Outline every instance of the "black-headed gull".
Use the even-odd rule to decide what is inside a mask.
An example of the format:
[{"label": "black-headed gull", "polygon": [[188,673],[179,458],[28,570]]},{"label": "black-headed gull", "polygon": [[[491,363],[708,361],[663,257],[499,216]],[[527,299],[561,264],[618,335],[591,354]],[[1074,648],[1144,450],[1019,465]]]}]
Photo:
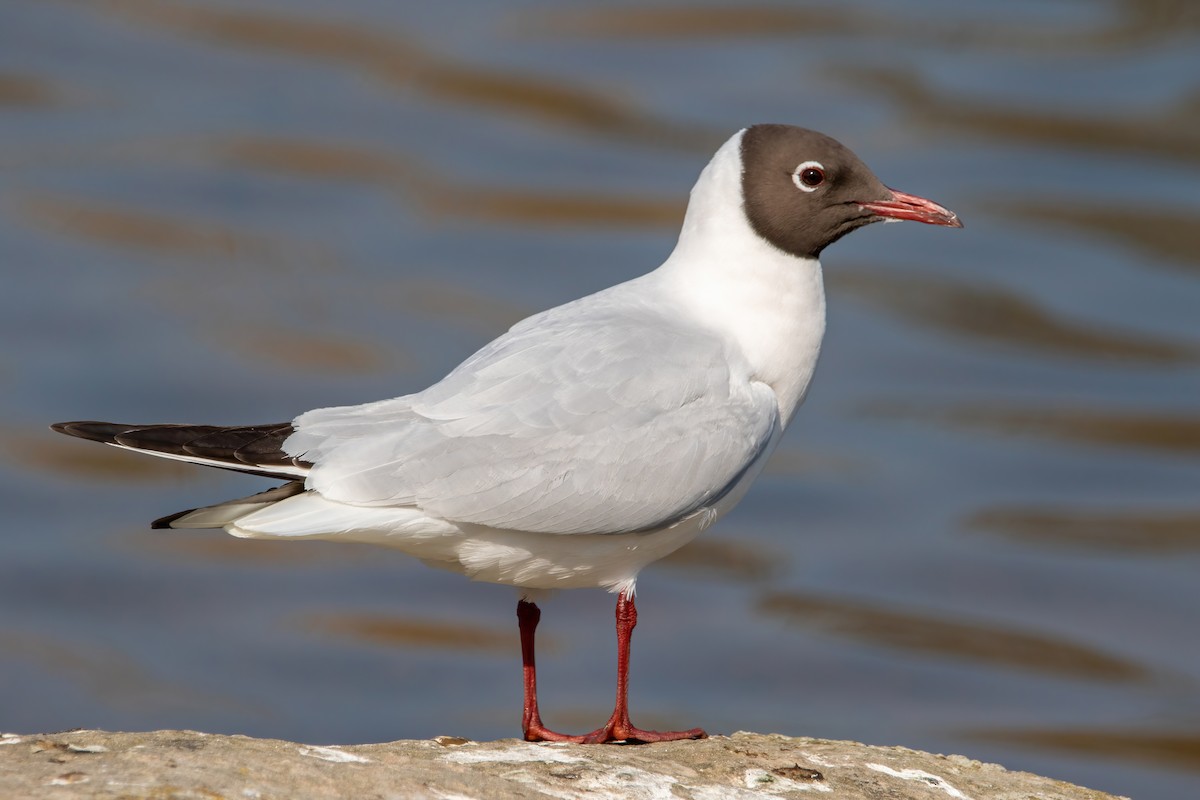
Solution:
[{"label": "black-headed gull", "polygon": [[[886,188],[850,149],[823,134],[787,125],[757,125],[738,132],[717,151],[693,188],[677,246],[664,263],[649,274],[535,315],[517,324],[424,391],[378,402],[310,411],[288,423],[238,427],[70,422],[52,426],[59,432],[164,457],[282,479],[289,482],[257,495],[172,515],[153,523],[159,528],[221,528],[238,537],[335,539],[383,544],[478,580],[517,586],[525,691],[523,730],[526,739],[595,743],[622,740],[649,742],[706,736],[701,729],[661,732],[636,729],[629,720],[626,701],[630,638],[636,619],[634,584],[641,568],[685,545],[739,501],[768,458],[810,386],[825,329],[825,304],[819,255],[826,246],[855,229],[877,221],[908,220],[961,228],[957,215],[930,201]],[[603,587],[617,594],[618,673],[616,707],[606,725],[581,737],[556,733],[543,726],[537,705],[534,636],[540,613],[534,600],[543,589]]]}]

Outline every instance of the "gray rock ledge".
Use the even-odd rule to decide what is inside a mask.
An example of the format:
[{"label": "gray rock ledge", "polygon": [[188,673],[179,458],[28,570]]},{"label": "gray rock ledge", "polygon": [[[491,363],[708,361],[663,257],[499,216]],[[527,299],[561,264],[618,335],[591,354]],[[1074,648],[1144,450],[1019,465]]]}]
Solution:
[{"label": "gray rock ledge", "polygon": [[1112,795],[954,755],[943,756],[897,747],[877,747],[848,742],[740,732],[703,740],[635,746],[584,746],[528,743],[517,740],[475,742],[453,737],[352,746],[325,746],[184,731],[129,733],[82,730],[42,735],[0,734],[0,797],[13,799],[128,798],[219,800],[304,800],[308,798],[487,800],[502,798],[553,798],[557,800],[748,800],[829,796],[830,800],[1116,800]]}]

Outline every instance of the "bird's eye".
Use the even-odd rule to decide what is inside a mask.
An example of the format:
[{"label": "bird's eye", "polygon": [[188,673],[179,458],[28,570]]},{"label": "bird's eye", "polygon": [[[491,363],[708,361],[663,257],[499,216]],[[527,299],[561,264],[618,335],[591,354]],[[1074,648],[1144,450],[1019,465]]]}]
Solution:
[{"label": "bird's eye", "polygon": [[811,192],[824,183],[826,179],[825,168],[817,161],[806,161],[798,166],[792,175],[793,181],[798,188],[806,192]]}]

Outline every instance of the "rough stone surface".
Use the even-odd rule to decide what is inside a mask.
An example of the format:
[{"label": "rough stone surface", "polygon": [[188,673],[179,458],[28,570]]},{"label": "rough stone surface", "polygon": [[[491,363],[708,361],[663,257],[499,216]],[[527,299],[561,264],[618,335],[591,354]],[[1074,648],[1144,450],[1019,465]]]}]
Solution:
[{"label": "rough stone surface", "polygon": [[554,798],[558,800],[737,800],[828,797],[833,800],[1115,800],[1112,795],[962,757],[937,755],[896,747],[876,747],[847,742],[746,733],[701,740],[636,746],[532,744],[516,740],[475,742],[453,737],[357,746],[322,746],[184,731],[129,733],[80,730],[42,735],[0,734],[0,797],[16,799],[133,798],[217,800],[300,800],[307,798],[490,800],[497,798]]}]

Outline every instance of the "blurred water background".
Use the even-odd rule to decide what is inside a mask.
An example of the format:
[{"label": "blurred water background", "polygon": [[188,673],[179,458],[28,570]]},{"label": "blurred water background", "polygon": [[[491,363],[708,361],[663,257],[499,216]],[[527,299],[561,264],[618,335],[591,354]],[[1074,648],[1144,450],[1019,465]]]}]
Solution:
[{"label": "blurred water background", "polygon": [[[215,532],[150,532],[151,518],[266,487],[266,481],[148,459],[56,436],[45,425],[76,418],[228,424],[282,421],[312,407],[377,399],[422,388],[520,317],[654,268],[671,249],[687,191],[715,147],[742,125],[776,120],[818,128],[850,144],[889,185],[935,199],[963,215],[965,232],[906,225],[869,228],[825,252],[831,320],[816,384],[779,452],[740,507],[693,545],[642,574],[632,687],[633,719],[642,725],[781,732],[957,752],[1139,798],[1200,797],[1200,6],[1189,0],[856,3],[510,2],[403,3],[381,0],[5,0],[0,6],[0,506],[0,729],[29,732],[81,726],[131,730],[178,727],[337,744],[450,734],[489,739],[519,732],[520,690],[514,592],[427,568],[398,554],[357,545],[240,541]],[[613,682],[612,598],[598,591],[562,593],[543,606],[542,707],[552,728],[590,730],[608,716]]]}]

